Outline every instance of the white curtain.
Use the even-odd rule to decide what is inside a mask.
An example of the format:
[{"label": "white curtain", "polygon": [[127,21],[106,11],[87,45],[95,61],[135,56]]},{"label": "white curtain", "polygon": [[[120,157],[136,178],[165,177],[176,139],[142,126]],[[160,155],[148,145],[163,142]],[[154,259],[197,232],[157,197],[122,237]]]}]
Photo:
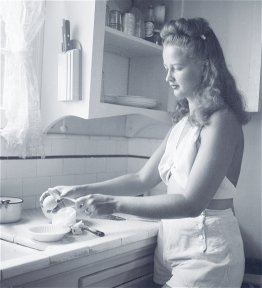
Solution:
[{"label": "white curtain", "polygon": [[5,64],[3,90],[3,105],[5,110],[7,121],[7,125],[0,131],[0,135],[6,139],[7,147],[15,151],[24,158],[28,156],[37,155],[43,156],[43,139],[40,112],[40,94],[35,62],[33,58],[35,54],[33,42],[44,23],[44,1],[9,0],[1,0],[0,5],[0,15],[5,25],[6,47],[1,48],[1,52],[5,54]]}]

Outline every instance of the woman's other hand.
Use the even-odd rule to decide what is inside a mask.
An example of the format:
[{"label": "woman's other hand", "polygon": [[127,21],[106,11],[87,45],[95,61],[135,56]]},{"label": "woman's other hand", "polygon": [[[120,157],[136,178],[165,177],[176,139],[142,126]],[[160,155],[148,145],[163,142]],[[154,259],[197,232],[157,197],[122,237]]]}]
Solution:
[{"label": "woman's other hand", "polygon": [[63,197],[72,197],[76,189],[76,186],[55,186],[57,187],[48,188],[48,190],[43,193],[40,198],[40,204],[42,204],[45,198],[51,195],[58,199],[62,198]]},{"label": "woman's other hand", "polygon": [[89,194],[89,195],[82,197],[78,198],[76,202],[76,207],[77,211],[86,213],[90,216],[95,216],[111,214],[115,212],[117,208],[117,204],[116,197],[108,195],[96,194]]}]

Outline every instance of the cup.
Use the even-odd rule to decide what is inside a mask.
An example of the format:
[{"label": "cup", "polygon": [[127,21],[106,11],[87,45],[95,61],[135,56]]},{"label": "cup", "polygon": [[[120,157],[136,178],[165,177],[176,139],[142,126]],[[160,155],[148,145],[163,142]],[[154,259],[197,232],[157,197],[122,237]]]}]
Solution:
[{"label": "cup", "polygon": [[122,23],[122,15],[120,11],[118,10],[111,10],[109,14],[109,26],[114,29],[121,31],[122,31],[123,26]]}]

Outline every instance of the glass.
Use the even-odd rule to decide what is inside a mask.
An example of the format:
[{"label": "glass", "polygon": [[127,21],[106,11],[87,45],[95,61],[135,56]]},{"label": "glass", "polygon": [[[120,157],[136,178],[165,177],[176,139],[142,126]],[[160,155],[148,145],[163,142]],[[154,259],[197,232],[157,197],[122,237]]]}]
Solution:
[{"label": "glass", "polygon": [[111,10],[109,16],[109,25],[111,28],[116,29],[120,31],[122,31],[122,16],[120,11],[118,10]]}]

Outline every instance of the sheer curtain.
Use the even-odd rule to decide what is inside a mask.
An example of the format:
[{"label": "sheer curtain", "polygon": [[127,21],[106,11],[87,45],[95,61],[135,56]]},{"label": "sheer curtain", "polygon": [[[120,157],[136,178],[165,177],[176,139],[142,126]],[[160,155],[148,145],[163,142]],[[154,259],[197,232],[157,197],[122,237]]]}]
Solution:
[{"label": "sheer curtain", "polygon": [[15,1],[1,0],[0,5],[0,15],[5,27],[6,47],[2,47],[0,52],[5,54],[3,93],[3,104],[7,120],[7,124],[4,128],[0,130],[0,135],[6,139],[7,147],[17,152],[19,156],[25,157],[35,155],[44,156],[43,141],[40,112],[40,97],[39,86],[34,58],[35,52],[33,42],[44,23],[44,11],[45,5],[44,1],[33,1],[19,0]]}]

